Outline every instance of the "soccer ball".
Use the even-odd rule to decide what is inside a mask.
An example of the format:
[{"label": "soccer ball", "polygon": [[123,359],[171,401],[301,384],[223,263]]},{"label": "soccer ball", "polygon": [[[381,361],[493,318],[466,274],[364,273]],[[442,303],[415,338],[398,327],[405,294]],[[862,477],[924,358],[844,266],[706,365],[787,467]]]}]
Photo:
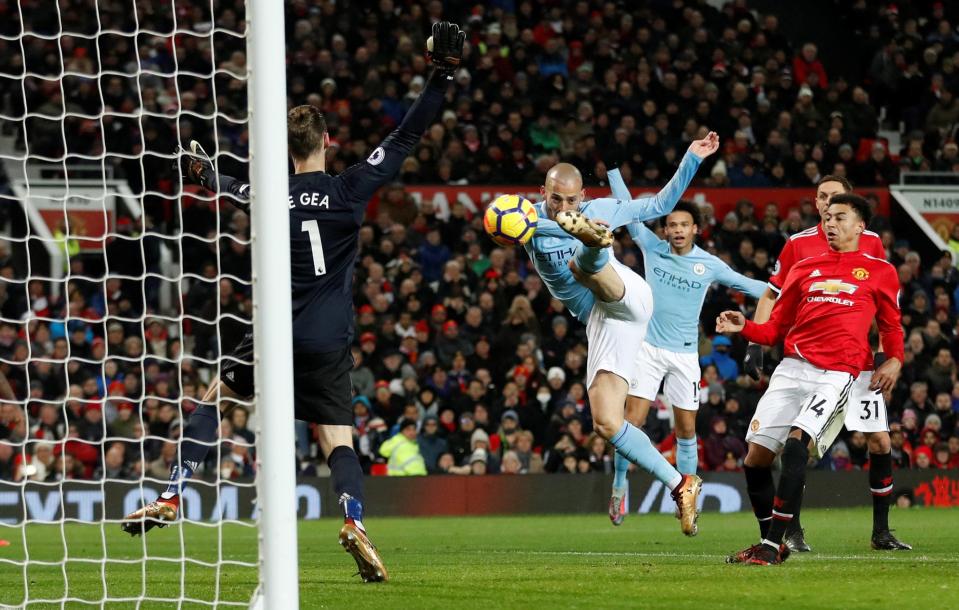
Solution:
[{"label": "soccer ball", "polygon": [[530,201],[518,195],[501,195],[489,204],[484,215],[484,227],[487,233],[493,241],[502,246],[516,246],[525,244],[535,233],[538,217],[536,210]]}]

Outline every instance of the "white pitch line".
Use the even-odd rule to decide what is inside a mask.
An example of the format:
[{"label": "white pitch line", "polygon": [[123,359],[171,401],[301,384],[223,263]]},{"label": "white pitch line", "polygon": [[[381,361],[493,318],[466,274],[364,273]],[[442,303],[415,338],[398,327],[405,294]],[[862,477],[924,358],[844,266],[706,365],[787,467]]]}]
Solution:
[{"label": "white pitch line", "polygon": [[[658,553],[638,552],[566,551],[484,550],[483,553],[504,554],[545,555],[552,556],[593,556],[690,559],[723,559],[728,555],[716,554],[672,553],[666,552]],[[832,561],[839,560],[873,560],[906,563],[910,562],[939,563],[959,563],[959,557],[953,558],[934,558],[922,555],[912,555],[907,552],[891,552],[882,554],[878,553],[871,555],[837,555],[803,554],[799,561],[822,560]]]}]

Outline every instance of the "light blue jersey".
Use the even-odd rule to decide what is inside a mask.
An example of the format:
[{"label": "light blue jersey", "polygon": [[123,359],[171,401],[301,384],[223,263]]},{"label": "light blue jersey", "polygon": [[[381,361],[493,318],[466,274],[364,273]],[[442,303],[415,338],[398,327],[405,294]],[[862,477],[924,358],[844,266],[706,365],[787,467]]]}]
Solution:
[{"label": "light blue jersey", "polygon": [[[569,261],[574,257],[580,242],[560,228],[558,224],[547,216],[545,202],[534,204],[539,216],[536,233],[524,246],[536,270],[552,295],[561,301],[581,322],[586,323],[594,302],[594,295],[590,290],[577,282],[568,267]],[[606,221],[612,230],[629,224],[660,217],[671,211],[688,187],[700,165],[701,159],[693,153],[687,152],[675,174],[666,186],[656,196],[633,200],[624,186],[625,197],[593,199],[582,203],[579,209],[586,217]]]},{"label": "light blue jersey", "polygon": [[[654,307],[646,338],[651,345],[678,353],[695,353],[698,349],[698,325],[703,302],[712,283],[717,282],[758,298],[766,291],[766,284],[737,273],[719,258],[694,245],[691,251],[684,255],[673,254],[668,241],[661,239],[641,222],[634,222],[627,227],[632,238],[641,247],[644,256],[645,278],[653,293]],[[609,172],[609,181],[614,197],[629,197],[629,192],[618,170]]]}]

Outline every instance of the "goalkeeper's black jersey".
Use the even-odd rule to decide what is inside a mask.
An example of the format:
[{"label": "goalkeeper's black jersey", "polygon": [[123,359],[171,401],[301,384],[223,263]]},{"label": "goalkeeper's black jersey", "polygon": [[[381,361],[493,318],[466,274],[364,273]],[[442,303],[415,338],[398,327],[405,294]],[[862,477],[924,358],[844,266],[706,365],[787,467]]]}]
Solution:
[{"label": "goalkeeper's black jersey", "polygon": [[[365,161],[354,165],[335,178],[323,172],[300,173],[289,177],[290,246],[293,318],[293,347],[295,353],[317,353],[341,349],[352,343],[354,332],[352,286],[358,249],[358,234],[368,201],[378,189],[393,178],[436,114],[443,101],[445,81],[435,75],[398,126]],[[221,188],[237,193],[240,189],[223,181],[221,176]]]}]

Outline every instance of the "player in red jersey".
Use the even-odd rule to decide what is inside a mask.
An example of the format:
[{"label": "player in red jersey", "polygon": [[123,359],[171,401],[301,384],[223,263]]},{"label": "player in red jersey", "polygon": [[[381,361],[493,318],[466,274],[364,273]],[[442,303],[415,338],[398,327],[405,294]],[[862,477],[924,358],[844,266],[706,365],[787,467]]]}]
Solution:
[{"label": "player in red jersey", "polygon": [[724,311],[717,320],[717,332],[741,332],[746,339],[769,346],[784,341],[785,358],[776,369],[751,421],[747,440],[782,456],[782,475],[772,503],[770,526],[760,543],[730,557],[728,561],[765,565],[780,563],[785,559],[782,542],[788,525],[800,505],[810,447],[818,457],[829,448],[839,431],[850,389],[860,372],[872,366],[872,352],[867,338],[873,319],[877,320],[887,358],[872,375],[871,390],[888,391],[895,385],[903,360],[903,333],[898,302],[899,284],[896,269],[884,260],[859,251],[860,239],[870,215],[867,201],[854,194],[833,195],[824,215],[824,227],[830,251],[796,263],[786,278],[778,303],[767,323],[748,322],[740,312]]},{"label": "player in red jersey", "polygon": [[[857,378],[850,392],[844,424],[849,431],[862,431],[866,436],[870,454],[869,480],[873,503],[873,527],[871,545],[876,550],[910,550],[911,546],[901,542],[890,532],[888,522],[889,502],[893,488],[891,450],[885,401],[882,393],[870,389],[873,367],[869,366]],[[787,276],[798,261],[830,251],[823,223],[791,236],[783,248],[765,293],[758,303],[753,321],[760,324],[767,321]],[[774,492],[771,466],[774,456],[770,449],[754,442],[750,446],[744,465],[750,497],[763,536],[769,525]],[[852,186],[841,176],[826,175],[817,185],[816,202],[822,218],[832,195],[852,192]],[[793,552],[802,552],[811,550],[805,539],[797,512],[786,534],[785,543]],[[859,248],[862,253],[885,260],[885,251],[878,234],[865,230],[860,237]],[[756,344],[749,344],[743,370],[755,379],[759,378],[762,361],[762,347]]]}]

